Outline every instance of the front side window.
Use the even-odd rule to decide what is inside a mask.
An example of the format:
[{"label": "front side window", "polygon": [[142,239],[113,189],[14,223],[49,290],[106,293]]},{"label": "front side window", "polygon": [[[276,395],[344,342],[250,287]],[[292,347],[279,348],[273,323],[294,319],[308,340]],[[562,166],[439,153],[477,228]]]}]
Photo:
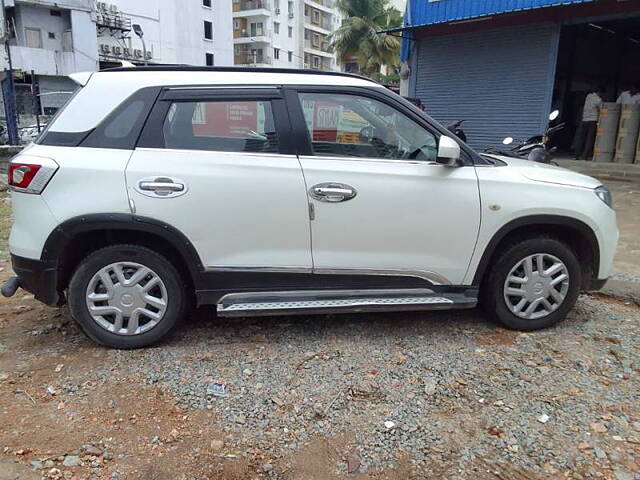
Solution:
[{"label": "front side window", "polygon": [[280,148],[270,100],[260,101],[231,100],[219,101],[215,100],[198,102],[174,102],[169,109],[163,125],[164,148],[237,152],[254,152],[277,153]]},{"label": "front side window", "polygon": [[367,97],[348,94],[331,94],[301,93],[299,95],[312,145],[313,155],[318,156],[343,156],[367,158],[416,160],[427,161],[435,161],[437,157],[437,139],[434,135],[399,111],[383,102]]}]

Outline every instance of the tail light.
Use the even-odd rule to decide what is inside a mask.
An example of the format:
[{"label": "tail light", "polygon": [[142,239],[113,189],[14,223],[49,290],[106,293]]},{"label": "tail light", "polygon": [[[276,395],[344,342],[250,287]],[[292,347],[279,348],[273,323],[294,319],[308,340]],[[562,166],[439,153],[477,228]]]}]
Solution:
[{"label": "tail light", "polygon": [[49,158],[26,155],[19,155],[9,164],[8,179],[8,183],[12,190],[23,193],[40,194],[44,189],[58,169],[58,164],[53,160]]}]

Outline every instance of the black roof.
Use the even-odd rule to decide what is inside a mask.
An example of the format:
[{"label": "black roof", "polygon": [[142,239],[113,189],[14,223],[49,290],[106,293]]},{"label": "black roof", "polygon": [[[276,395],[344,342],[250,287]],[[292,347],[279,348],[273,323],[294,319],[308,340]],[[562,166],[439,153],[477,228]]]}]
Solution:
[{"label": "black roof", "polygon": [[129,72],[152,71],[182,71],[205,72],[239,72],[262,73],[306,74],[319,75],[341,76],[361,79],[376,83],[374,80],[357,74],[341,72],[303,69],[282,68],[262,67],[233,67],[211,66],[168,65],[150,65],[152,66],[119,67],[102,70],[104,72]]}]

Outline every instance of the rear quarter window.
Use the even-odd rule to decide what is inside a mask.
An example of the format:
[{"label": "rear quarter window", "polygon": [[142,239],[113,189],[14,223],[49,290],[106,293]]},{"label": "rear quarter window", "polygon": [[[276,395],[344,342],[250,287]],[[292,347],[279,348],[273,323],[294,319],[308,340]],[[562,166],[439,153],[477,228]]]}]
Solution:
[{"label": "rear quarter window", "polygon": [[149,87],[138,90],[118,105],[115,105],[112,111],[96,128],[81,132],[61,132],[49,131],[44,133],[38,143],[45,145],[66,146],[77,146],[97,148],[133,149],[151,109],[161,89],[160,87]]}]

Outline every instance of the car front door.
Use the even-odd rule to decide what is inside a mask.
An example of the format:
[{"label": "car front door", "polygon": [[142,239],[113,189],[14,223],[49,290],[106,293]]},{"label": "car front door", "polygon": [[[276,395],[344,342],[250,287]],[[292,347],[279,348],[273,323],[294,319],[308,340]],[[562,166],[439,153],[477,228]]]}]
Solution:
[{"label": "car front door", "polygon": [[308,221],[308,207],[304,181],[299,161],[289,146],[287,111],[278,89],[235,89],[190,87],[165,89],[154,107],[126,170],[126,179],[132,207],[137,215],[161,221],[181,231],[195,247],[205,268],[209,270],[253,270],[284,267],[311,270],[310,236]]},{"label": "car front door", "polygon": [[480,223],[480,205],[478,181],[474,166],[449,167],[435,162],[440,134],[414,112],[382,93],[335,89],[303,89],[288,93],[288,102],[296,104],[295,127],[308,141],[305,154],[299,156],[306,182],[309,199],[313,214],[311,224],[314,273],[362,273],[418,276],[439,284],[461,284],[473,253]]}]

